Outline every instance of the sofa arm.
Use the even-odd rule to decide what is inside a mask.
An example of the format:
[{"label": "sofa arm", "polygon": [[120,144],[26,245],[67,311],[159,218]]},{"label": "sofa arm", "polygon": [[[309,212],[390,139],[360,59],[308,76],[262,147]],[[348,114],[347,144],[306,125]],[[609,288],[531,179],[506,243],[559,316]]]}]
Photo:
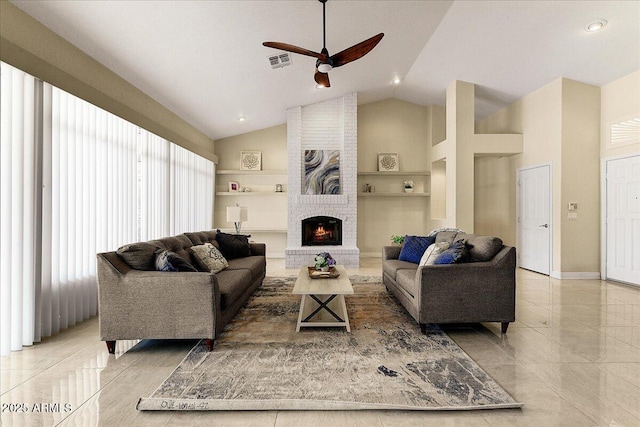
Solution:
[{"label": "sofa arm", "polygon": [[266,256],[266,244],[264,243],[250,243],[250,248],[252,257],[253,256]]},{"label": "sofa arm", "polygon": [[398,259],[401,251],[401,246],[384,246],[382,250],[382,259],[385,260],[394,259]]},{"label": "sofa arm", "polygon": [[515,302],[516,282],[515,278],[516,254],[515,248],[505,246],[491,261],[446,265],[432,265],[419,267],[416,273],[419,288],[420,302],[420,322],[425,323],[474,322],[485,321],[515,321]]},{"label": "sofa arm", "polygon": [[101,340],[111,340],[153,338],[160,339],[215,338],[215,311],[219,309],[219,289],[215,276],[209,273],[191,272],[169,272],[143,271],[131,269],[123,273],[116,268],[104,254],[97,254],[98,292],[100,335]]}]

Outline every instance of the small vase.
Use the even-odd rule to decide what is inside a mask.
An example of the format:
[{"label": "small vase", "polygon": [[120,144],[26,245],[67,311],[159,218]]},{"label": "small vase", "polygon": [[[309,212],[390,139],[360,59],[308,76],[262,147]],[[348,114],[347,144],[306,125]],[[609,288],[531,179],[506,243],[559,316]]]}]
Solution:
[{"label": "small vase", "polygon": [[413,192],[413,188],[409,188],[405,187],[404,191],[407,193],[411,193]]},{"label": "small vase", "polygon": [[323,272],[328,272],[330,268],[329,266],[324,266],[319,269]]}]

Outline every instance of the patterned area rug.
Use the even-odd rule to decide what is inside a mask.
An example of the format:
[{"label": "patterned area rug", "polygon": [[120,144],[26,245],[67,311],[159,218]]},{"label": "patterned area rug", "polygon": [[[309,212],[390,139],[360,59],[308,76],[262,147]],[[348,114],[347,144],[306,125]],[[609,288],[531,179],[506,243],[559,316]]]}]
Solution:
[{"label": "patterned area rug", "polygon": [[346,297],[351,326],[351,334],[340,328],[307,328],[295,333],[300,297],[291,293],[295,278],[267,278],[247,304],[227,327],[212,352],[207,352],[204,342],[198,343],[174,371],[149,398],[139,399],[138,410],[349,410],[372,409],[417,410],[456,410],[514,408],[523,406],[511,397],[444,333],[438,330],[426,336],[421,333],[418,325],[380,282],[380,278],[351,276],[355,294]]}]

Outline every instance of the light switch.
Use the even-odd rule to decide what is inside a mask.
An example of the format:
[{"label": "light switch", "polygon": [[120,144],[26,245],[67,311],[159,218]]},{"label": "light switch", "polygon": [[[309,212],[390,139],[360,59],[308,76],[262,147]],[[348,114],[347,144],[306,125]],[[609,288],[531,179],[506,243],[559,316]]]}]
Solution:
[{"label": "light switch", "polygon": [[576,212],[569,212],[567,215],[567,219],[570,220],[577,220],[578,217]]}]

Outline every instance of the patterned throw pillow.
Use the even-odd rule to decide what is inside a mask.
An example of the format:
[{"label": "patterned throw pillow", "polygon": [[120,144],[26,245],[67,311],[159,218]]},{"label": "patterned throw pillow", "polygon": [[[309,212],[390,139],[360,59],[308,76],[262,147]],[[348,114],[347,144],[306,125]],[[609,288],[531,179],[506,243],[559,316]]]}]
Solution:
[{"label": "patterned throw pillow", "polygon": [[414,236],[409,236],[405,236],[403,245],[399,256],[399,260],[405,261],[417,264],[420,262],[422,256],[428,247],[435,242],[435,236],[430,237]]},{"label": "patterned throw pillow", "polygon": [[434,265],[437,258],[440,254],[450,246],[448,242],[438,242],[440,243],[435,243],[429,246],[423,255],[420,261],[419,265],[421,266],[430,265]]},{"label": "patterned throw pillow", "polygon": [[465,240],[458,240],[450,245],[449,248],[444,251],[436,258],[435,263],[437,265],[445,264],[462,263],[467,262],[469,258],[468,250],[465,244]]},{"label": "patterned throw pillow", "polygon": [[204,245],[192,246],[191,248],[198,257],[208,269],[212,273],[216,273],[228,267],[229,265],[227,261],[220,251],[211,243],[205,243]]},{"label": "patterned throw pillow", "polygon": [[167,250],[158,250],[156,252],[155,267],[157,271],[176,272],[197,272],[197,270],[188,262],[175,253]]}]

